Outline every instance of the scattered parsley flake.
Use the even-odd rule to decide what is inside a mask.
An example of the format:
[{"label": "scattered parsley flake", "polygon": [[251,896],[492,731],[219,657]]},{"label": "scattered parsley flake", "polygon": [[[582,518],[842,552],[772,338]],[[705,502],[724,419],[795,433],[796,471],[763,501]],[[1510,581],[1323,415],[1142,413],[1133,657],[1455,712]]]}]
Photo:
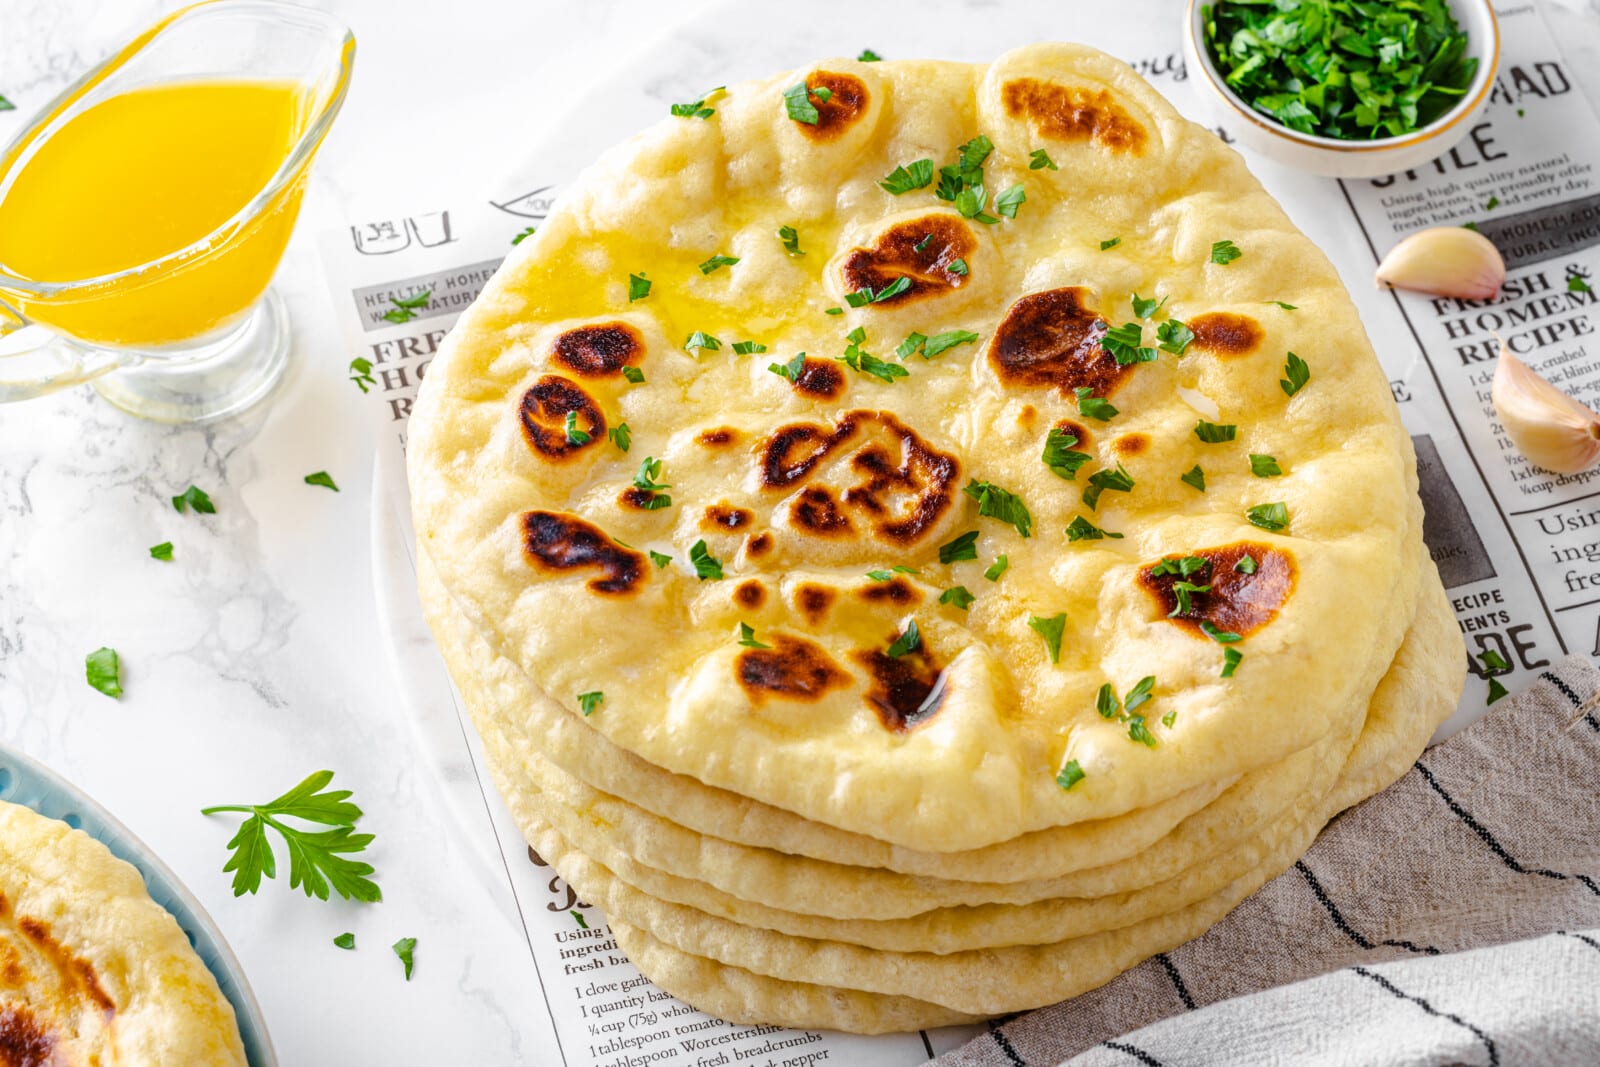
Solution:
[{"label": "scattered parsley flake", "polygon": [[1154,361],[1158,356],[1154,348],[1142,347],[1142,326],[1136,322],[1128,322],[1120,326],[1108,329],[1100,338],[1100,345],[1105,351],[1113,356],[1119,366],[1125,366],[1137,363]]},{"label": "scattered parsley flake", "polygon": [[1177,319],[1168,319],[1157,325],[1158,348],[1178,356],[1184,355],[1187,347],[1195,338],[1193,331],[1183,322]]},{"label": "scattered parsley flake", "polygon": [[1030,537],[1033,518],[1020,497],[992,483],[971,478],[962,492],[978,502],[978,515],[988,517],[994,517],[1013,525],[1023,538]]},{"label": "scattered parsley flake", "polygon": [[912,283],[908,276],[902,276],[875,292],[869,286],[846,294],[846,302],[852,307],[861,307],[871,303],[880,303],[900,295],[910,289]]},{"label": "scattered parsley flake", "polygon": [[863,50],[857,58],[861,62],[876,62],[881,61],[882,57],[873,50],[869,48]]},{"label": "scattered parsley flake", "polygon": [[1180,480],[1201,492],[1206,492],[1204,472],[1198,463],[1191,470],[1180,476]]},{"label": "scattered parsley flake", "polygon": [[1280,380],[1280,385],[1286,395],[1292,397],[1302,388],[1306,385],[1310,377],[1310,371],[1307,363],[1291,351],[1287,353],[1287,358],[1284,371],[1286,377]]},{"label": "scattered parsley flake", "polygon": [[612,444],[626,454],[631,446],[631,430],[626,421],[609,430],[607,435]]},{"label": "scattered parsley flake", "polygon": [[1131,712],[1152,698],[1153,690],[1156,680],[1154,676],[1144,676],[1126,695],[1123,702],[1125,712]]},{"label": "scattered parsley flake", "polygon": [[1489,680],[1486,703],[1486,706],[1492,705],[1500,699],[1508,695],[1508,690],[1497,678],[1491,677]]},{"label": "scattered parsley flake", "polygon": [[576,446],[582,446],[592,441],[592,436],[589,432],[579,429],[577,425],[578,411],[567,411],[564,424],[565,435],[567,443]]},{"label": "scattered parsley flake", "polygon": [[1272,300],[1264,301],[1264,303],[1273,304],[1284,310],[1291,311],[1297,310],[1297,306],[1282,301]]},{"label": "scattered parsley flake", "polygon": [[911,619],[908,623],[906,628],[887,649],[885,654],[890,658],[897,659],[916,651],[922,647],[921,636],[915,620]]},{"label": "scattered parsley flake", "polygon": [[791,256],[802,256],[806,253],[799,248],[799,239],[797,229],[789,224],[778,228],[777,235],[787,253]]},{"label": "scattered parsley flake", "polygon": [[1119,246],[1122,240],[1119,236],[1100,241],[1100,250],[1104,251]]},{"label": "scattered parsley flake", "polygon": [[885,361],[852,345],[839,360],[858,372],[876,377],[891,384],[898,378],[908,377],[909,373],[903,366]]},{"label": "scattered parsley flake", "polygon": [[906,338],[895,350],[896,355],[903,360],[918,352],[927,341],[927,337],[919,332],[911,332]]},{"label": "scattered parsley flake", "polygon": [[651,281],[642,273],[636,274],[630,273],[628,277],[628,299],[630,303],[646,298],[650,293],[652,285]]},{"label": "scattered parsley flake", "polygon": [[1204,557],[1194,556],[1175,558],[1165,557],[1149,571],[1151,577],[1175,575],[1186,578],[1210,568],[1210,561]]},{"label": "scattered parsley flake", "polygon": [[771,649],[770,645],[763,643],[756,639],[755,630],[748,624],[742,621],[739,623],[740,635],[738,642],[739,646],[755,649]]},{"label": "scattered parsley flake", "polygon": [[353,950],[355,947],[355,935],[351,932],[346,932],[334,938],[332,943],[337,947],[346,950]]},{"label": "scattered parsley flake", "polygon": [[811,95],[821,102],[826,102],[831,100],[833,94],[832,90],[826,87],[819,87],[811,90]]},{"label": "scattered parsley flake", "polygon": [[637,488],[648,491],[657,491],[671,488],[670,483],[660,483],[655,480],[660,477],[664,461],[647,456],[642,462],[634,477],[632,484]]},{"label": "scattered parsley flake", "polygon": [[604,699],[603,691],[590,691],[578,695],[577,699],[581,712],[585,717],[589,716],[600,707]]},{"label": "scattered parsley flake", "polygon": [[1065,613],[1060,613],[1048,618],[1036,616],[1030,617],[1027,625],[1043,638],[1052,664],[1058,664],[1062,638],[1066,619]]},{"label": "scattered parsley flake", "polygon": [[1252,474],[1257,477],[1271,477],[1280,476],[1283,472],[1275,458],[1270,455],[1250,453],[1249,458]]},{"label": "scattered parsley flake", "polygon": [[1034,149],[1030,154],[1029,170],[1048,169],[1054,171],[1059,169],[1045,149]]},{"label": "scattered parsley flake", "polygon": [[632,384],[643,384],[646,380],[642,369],[634,366],[623,366],[622,373],[626,380]]},{"label": "scattered parsley flake", "polygon": [[948,272],[960,276],[965,276],[969,274],[969,267],[964,258],[956,258],[947,267]]},{"label": "scattered parsley flake", "polygon": [[919,253],[925,250],[931,242],[934,235],[930,232],[913,245],[913,251]]},{"label": "scattered parsley flake", "polygon": [[770,363],[768,369],[772,373],[779,375],[792,383],[797,382],[805,368],[806,354],[802,351],[786,363]]},{"label": "scattered parsley flake", "polygon": [[1594,291],[1583,276],[1578,273],[1575,269],[1569,268],[1570,272],[1566,279],[1567,292],[1576,293],[1590,293]]},{"label": "scattered parsley flake", "polygon": [[922,353],[923,357],[930,360],[940,355],[944,352],[959,345],[973,343],[979,340],[979,335],[975,332],[963,330],[952,330],[939,333],[928,338]]},{"label": "scattered parsley flake", "polygon": [[1233,566],[1233,570],[1239,573],[1247,574],[1255,574],[1258,568],[1255,559],[1247,554],[1240,557]]},{"label": "scattered parsley flake", "polygon": [[810,91],[803,80],[783,91],[783,95],[787,116],[792,120],[810,125],[817,125],[820,117],[816,108],[809,100]]},{"label": "scattered parsley flake", "polygon": [[998,218],[985,212],[988,195],[983,185],[979,183],[965,188],[955,196],[954,205],[962,216],[984,224],[994,224],[998,222]]},{"label": "scattered parsley flake", "polygon": [[304,477],[305,484],[324,487],[338,493],[338,488],[330,474],[325,471],[318,471]]},{"label": "scattered parsley flake", "polygon": [[1103,683],[1097,692],[1096,699],[1096,709],[1101,718],[1112,719],[1118,716],[1121,711],[1121,702],[1117,699],[1114,689],[1110,683]]},{"label": "scattered parsley flake", "polygon": [[1115,539],[1122,539],[1124,535],[1103,530],[1095,526],[1080,515],[1075,517],[1065,530],[1069,543],[1088,540]]},{"label": "scattered parsley flake", "polygon": [[703,275],[708,275],[726,266],[730,266],[739,262],[739,257],[733,257],[718,253],[698,265],[698,268]]},{"label": "scattered parsley flake", "polygon": [[1152,298],[1143,298],[1134,292],[1131,296],[1131,303],[1135,316],[1142,319],[1151,319],[1154,315],[1166,302],[1168,298],[1164,297],[1159,302]]},{"label": "scattered parsley flake", "polygon": [[93,688],[103,694],[114,699],[120,698],[123,692],[120,682],[120,661],[117,652],[108,647],[103,647],[88,654],[85,661],[86,681]]},{"label": "scattered parsley flake", "polygon": [[1221,677],[1228,678],[1232,677],[1243,657],[1242,653],[1233,647],[1224,647],[1224,664],[1220,673]]},{"label": "scattered parsley flake", "polygon": [[1201,442],[1209,444],[1223,443],[1235,440],[1237,428],[1236,424],[1215,424],[1202,419],[1197,421],[1193,431]]},{"label": "scattered parsley flake", "polygon": [[984,577],[991,581],[997,581],[1005,572],[1009,566],[1008,555],[1000,554],[991,566],[985,570]]},{"label": "scattered parsley flake", "polygon": [[431,290],[423,290],[407,298],[390,297],[390,303],[395,305],[381,317],[387,321],[397,324],[404,324],[418,317],[418,311],[426,308],[431,298]]},{"label": "scattered parsley flake", "polygon": [[898,196],[911,191],[927,187],[932,182],[934,170],[933,160],[924,158],[907,164],[897,165],[891,173],[877,183],[883,189],[893,195]]},{"label": "scattered parsley flake", "polygon": [[1220,265],[1225,265],[1241,257],[1243,252],[1230,240],[1222,240],[1213,243],[1210,255],[1211,262]]},{"label": "scattered parsley flake", "polygon": [[1056,783],[1065,791],[1070,791],[1075,785],[1087,776],[1082,769],[1078,760],[1074,759],[1066,762],[1056,776]]},{"label": "scattered parsley flake", "polygon": [[942,565],[961,561],[978,559],[976,544],[980,531],[973,530],[962,534],[939,548],[939,559]]},{"label": "scattered parsley flake", "polygon": [[976,598],[963,586],[959,585],[942,591],[938,603],[950,605],[962,610],[967,610]]},{"label": "scattered parsley flake", "polygon": [[674,561],[672,556],[653,550],[649,550],[649,555],[654,565],[658,568],[663,568],[671,564]]},{"label": "scattered parsley flake", "polygon": [[1073,450],[1072,446],[1078,443],[1077,437],[1059,428],[1052,428],[1047,435],[1041,459],[1045,466],[1063,480],[1075,480],[1078,470],[1093,458],[1089,453]]},{"label": "scattered parsley flake", "polygon": [[529,226],[524,229],[512,237],[511,242],[513,246],[519,245],[522,241],[531,236],[537,232],[537,226]]},{"label": "scattered parsley flake", "polygon": [[1018,183],[1005,190],[996,197],[994,204],[995,211],[1001,216],[1015,220],[1019,208],[1026,200],[1026,194],[1023,185]]},{"label": "scattered parsley flake", "polygon": [[149,553],[152,558],[163,561],[171,561],[173,558],[173,543],[169,541],[152,546],[149,550]]},{"label": "scattered parsley flake", "polygon": [[1076,387],[1074,392],[1080,414],[1087,418],[1092,418],[1102,421],[1109,421],[1120,412],[1108,400],[1092,397],[1092,387]]},{"label": "scattered parsley flake", "polygon": [[1089,477],[1088,484],[1082,494],[1082,502],[1092,510],[1096,510],[1099,497],[1105,491],[1130,492],[1135,486],[1135,481],[1119,461],[1114,469],[1100,469]]},{"label": "scattered parsley flake", "polygon": [[1138,714],[1128,716],[1129,732],[1129,739],[1141,743],[1151,748],[1156,747],[1156,739],[1147,727],[1145,716]]},{"label": "scattered parsley flake", "polygon": [[710,554],[705,541],[702,539],[697,541],[690,547],[689,558],[700,580],[720,580],[724,577],[721,561]]},{"label": "scattered parsley flake", "polygon": [[701,349],[714,351],[720,349],[721,343],[719,339],[700,330],[695,330],[686,340],[683,346],[686,351],[695,352]]},{"label": "scattered parsley flake", "polygon": [[725,87],[717,87],[704,94],[700,99],[684,104],[674,104],[670,106],[670,114],[676,117],[695,118],[703,120],[708,119],[715,113],[714,109],[704,106],[710,99],[725,91]]},{"label": "scattered parsley flake", "polygon": [[414,937],[405,937],[398,940],[391,946],[393,951],[403,965],[405,979],[408,983],[411,979],[414,965],[414,955],[418,940]]},{"label": "scattered parsley flake", "polygon": [[1168,613],[1169,618],[1185,616],[1191,613],[1192,609],[1191,595],[1208,593],[1212,590],[1209,584],[1201,585],[1181,580],[1173,583],[1170,588],[1174,594],[1176,603],[1172,611]]},{"label": "scattered parsley flake", "polygon": [[768,350],[766,345],[758,342],[746,340],[732,343],[732,351],[738,355],[764,354]]},{"label": "scattered parsley flake", "polygon": [[1509,663],[1496,650],[1490,649],[1478,655],[1478,659],[1485,670],[1489,670],[1505,672],[1511,669]]},{"label": "scattered parsley flake", "polygon": [[1222,630],[1207,620],[1201,620],[1198,625],[1204,634],[1220,644],[1230,644],[1242,640],[1241,635],[1235,632]]},{"label": "scattered parsley flake", "polygon": [[842,315],[844,311],[843,307],[834,306],[824,310],[825,314],[832,316]]},{"label": "scattered parsley flake", "polygon": [[16,106],[4,96],[0,94],[0,111],[6,111],[15,110]]},{"label": "scattered parsley flake", "polygon": [[1262,529],[1275,532],[1284,530],[1289,524],[1288,512],[1285,504],[1278,502],[1254,506],[1247,511],[1246,516],[1250,523]]},{"label": "scattered parsley flake", "polygon": [[377,383],[371,374],[373,364],[365,358],[358,357],[350,361],[349,368],[351,373],[349,379],[360,388],[363,394],[368,393],[370,388]]},{"label": "scattered parsley flake", "polygon": [[1177,714],[1176,710],[1171,710],[1161,717],[1161,721],[1164,727],[1172,728],[1175,723]]},{"label": "scattered parsley flake", "polygon": [[172,503],[176,511],[184,514],[186,507],[197,513],[215,514],[215,507],[209,496],[192,483],[184,492],[171,498]]},{"label": "scattered parsley flake", "polygon": [[1492,195],[1485,205],[1485,210],[1492,210],[1498,207],[1501,202],[1497,195]]}]

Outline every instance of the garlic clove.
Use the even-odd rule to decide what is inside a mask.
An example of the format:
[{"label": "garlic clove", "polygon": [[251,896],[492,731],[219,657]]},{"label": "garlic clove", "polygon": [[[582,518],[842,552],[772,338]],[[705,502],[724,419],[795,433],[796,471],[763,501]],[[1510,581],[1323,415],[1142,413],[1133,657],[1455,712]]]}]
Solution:
[{"label": "garlic clove", "polygon": [[1585,470],[1600,460],[1600,417],[1591,409],[1555,387],[1511,354],[1502,342],[1492,386],[1492,401],[1498,417],[1512,441],[1528,460],[1537,466],[1556,473],[1569,474]]},{"label": "garlic clove", "polygon": [[1464,299],[1491,299],[1497,295],[1506,275],[1505,262],[1493,242],[1475,230],[1456,226],[1429,228],[1405,238],[1386,255],[1375,272],[1378,285]]}]

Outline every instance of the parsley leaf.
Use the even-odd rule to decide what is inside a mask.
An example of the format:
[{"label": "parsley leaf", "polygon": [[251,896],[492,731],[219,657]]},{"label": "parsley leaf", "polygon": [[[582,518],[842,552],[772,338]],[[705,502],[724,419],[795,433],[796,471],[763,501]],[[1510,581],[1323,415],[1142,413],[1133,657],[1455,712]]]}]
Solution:
[{"label": "parsley leaf", "polygon": [[881,61],[882,57],[870,48],[868,49],[863,49],[859,56],[857,57],[859,62],[874,62]]},{"label": "parsley leaf", "polygon": [[1129,738],[1152,748],[1156,746],[1157,742],[1155,737],[1148,729],[1145,716],[1137,714],[1128,716],[1129,732]]},{"label": "parsley leaf", "polygon": [[942,565],[956,562],[977,559],[976,542],[980,531],[973,530],[962,534],[939,548],[939,559]]},{"label": "parsley leaf", "polygon": [[1200,465],[1196,464],[1191,470],[1180,476],[1180,480],[1201,492],[1206,492],[1204,473]]},{"label": "parsley leaf", "polygon": [[962,492],[978,502],[979,516],[994,517],[1013,525],[1024,539],[1031,535],[1032,517],[1022,500],[1014,494],[992,483],[971,478]]},{"label": "parsley leaf", "polygon": [[951,605],[962,610],[967,610],[976,598],[963,586],[958,585],[954,587],[944,590],[939,598],[939,603]]},{"label": "parsley leaf", "polygon": [[1243,554],[1236,562],[1233,567],[1234,571],[1245,574],[1255,574],[1258,568],[1256,561],[1249,554]]},{"label": "parsley leaf", "polygon": [[169,541],[152,546],[149,550],[150,556],[155,559],[163,561],[171,561],[173,558],[173,543]]},{"label": "parsley leaf", "polygon": [[960,276],[965,276],[969,274],[969,267],[964,258],[956,258],[947,267],[948,272]]},{"label": "parsley leaf", "polygon": [[778,228],[777,235],[787,253],[791,256],[802,256],[806,253],[799,248],[799,239],[797,229],[789,224]]},{"label": "parsley leaf", "polygon": [[908,622],[906,628],[887,649],[885,654],[890,658],[897,659],[916,651],[922,647],[921,636],[914,618]]},{"label": "parsley leaf", "polygon": [[1072,446],[1079,442],[1077,437],[1059,428],[1052,428],[1047,435],[1041,459],[1045,466],[1063,480],[1075,480],[1077,471],[1092,459],[1091,454],[1073,450]]},{"label": "parsley leaf", "polygon": [[1170,588],[1174,594],[1176,603],[1172,611],[1168,613],[1169,618],[1186,616],[1192,612],[1191,594],[1211,592],[1211,585],[1201,585],[1181,580],[1173,583]]},{"label": "parsley leaf", "polygon": [[772,373],[779,375],[792,383],[797,382],[805,369],[806,354],[802,351],[786,363],[770,363],[768,369]]},{"label": "parsley leaf", "polygon": [[721,343],[719,339],[700,330],[695,330],[686,340],[683,346],[686,351],[693,352],[700,350],[709,350],[714,351],[720,349]]},{"label": "parsley leaf", "polygon": [[983,185],[980,183],[961,190],[954,199],[954,206],[962,216],[984,224],[994,224],[998,222],[997,218],[985,212],[988,195]]},{"label": "parsley leaf", "polygon": [[754,629],[742,620],[739,625],[740,629],[740,636],[738,642],[739,646],[755,649],[770,649],[771,646],[757,640]]},{"label": "parsley leaf", "polygon": [[305,484],[324,487],[336,492],[340,491],[332,478],[326,471],[318,471],[304,477]]},{"label": "parsley leaf", "polygon": [[1273,304],[1284,310],[1291,311],[1297,310],[1297,306],[1282,301],[1270,300],[1263,303]]},{"label": "parsley leaf", "polygon": [[660,483],[655,480],[660,477],[664,461],[647,456],[642,462],[634,477],[632,484],[637,488],[648,491],[657,491],[671,488],[670,483]]},{"label": "parsley leaf", "polygon": [[917,569],[902,565],[896,565],[890,570],[877,569],[866,572],[868,577],[875,581],[882,582],[890,581],[895,574],[921,574]]},{"label": "parsley leaf", "polygon": [[1114,689],[1110,683],[1103,683],[1097,692],[1096,699],[1096,710],[1102,718],[1111,719],[1117,717],[1121,710],[1121,702],[1117,699]]},{"label": "parsley leaf", "polygon": [[710,554],[705,541],[701,538],[690,547],[689,558],[700,580],[721,580],[724,576],[721,561]]},{"label": "parsley leaf", "polygon": [[215,507],[208,495],[197,487],[191,484],[184,492],[171,498],[172,503],[176,511],[183,513],[187,507],[198,513],[215,514]]},{"label": "parsley leaf", "polygon": [[839,360],[859,372],[873,376],[891,384],[898,378],[908,377],[909,373],[904,367],[880,359],[853,344]]},{"label": "parsley leaf", "polygon": [[1008,555],[1000,554],[991,566],[985,570],[984,577],[991,581],[997,581],[1005,572],[1009,566]]},{"label": "parsley leaf", "polygon": [[1202,419],[1197,421],[1194,432],[1201,442],[1210,444],[1230,442],[1236,439],[1237,424],[1215,424]]},{"label": "parsley leaf", "polygon": [[1246,516],[1251,524],[1268,531],[1282,531],[1289,525],[1288,511],[1285,504],[1278,502],[1254,506],[1247,511]]},{"label": "parsley leaf", "polygon": [[418,940],[414,937],[405,937],[398,940],[391,946],[394,953],[403,964],[405,980],[410,982],[414,964],[414,954]]},{"label": "parsley leaf", "polygon": [[1194,556],[1185,556],[1177,559],[1164,558],[1150,570],[1150,577],[1175,575],[1187,578],[1210,567],[1210,561],[1204,557]]},{"label": "parsley leaf", "polygon": [[1241,257],[1243,252],[1230,240],[1222,240],[1213,243],[1210,255],[1211,262],[1220,265],[1225,265]]},{"label": "parsley leaf", "polygon": [[817,125],[820,117],[816,108],[809,100],[810,91],[803,80],[783,91],[783,95],[787,116],[792,120],[810,125]]},{"label": "parsley leaf", "polygon": [[1162,350],[1181,356],[1185,353],[1186,348],[1195,338],[1193,331],[1182,321],[1175,319],[1167,319],[1157,326],[1158,347]]},{"label": "parsley leaf", "polygon": [[1114,357],[1119,366],[1125,366],[1137,363],[1154,361],[1158,356],[1154,348],[1142,347],[1142,328],[1138,322],[1129,322],[1117,327],[1108,329],[1100,338],[1101,347]]},{"label": "parsley leaf", "polygon": [[1065,612],[1048,618],[1033,616],[1028,621],[1028,626],[1043,638],[1052,664],[1058,664],[1060,649],[1066,618]]},{"label": "parsley leaf", "polygon": [[768,350],[766,345],[758,342],[746,340],[732,343],[732,351],[738,355],[763,354]]},{"label": "parsley leaf", "polygon": [[1019,208],[1026,200],[1026,194],[1023,186],[1018,182],[998,195],[994,203],[995,212],[1006,218],[1015,219]]},{"label": "parsley leaf", "polygon": [[625,453],[629,451],[631,444],[631,429],[625,421],[608,430],[608,439],[620,450]]},{"label": "parsley leaf", "polygon": [[725,266],[730,266],[739,262],[739,257],[733,257],[717,253],[698,265],[698,268],[703,275],[708,275]]},{"label": "parsley leaf", "polygon": [[895,350],[896,356],[903,360],[916,353],[926,344],[927,337],[919,332],[912,331],[906,338]]},{"label": "parsley leaf", "polygon": [[120,682],[120,662],[118,654],[109,647],[102,647],[87,655],[85,663],[87,684],[101,693],[114,699],[120,698],[123,692]]},{"label": "parsley leaf", "polygon": [[582,714],[587,717],[600,707],[604,699],[603,691],[591,691],[578,694],[577,699]]},{"label": "parsley leaf", "polygon": [[1091,395],[1093,391],[1091,387],[1076,387],[1074,391],[1079,411],[1084,417],[1092,418],[1102,421],[1109,421],[1120,412],[1107,400],[1096,398]]},{"label": "parsley leaf", "polygon": [[1306,362],[1291,351],[1287,353],[1287,358],[1284,371],[1286,377],[1280,380],[1280,385],[1286,395],[1292,397],[1309,382],[1310,374],[1309,368]]},{"label": "parsley leaf", "polygon": [[1566,290],[1570,293],[1588,293],[1593,292],[1592,288],[1576,268],[1568,267],[1569,273],[1566,279]]},{"label": "parsley leaf", "polygon": [[846,294],[846,302],[852,307],[861,307],[871,303],[880,303],[900,295],[910,289],[912,283],[908,276],[901,276],[875,292],[869,286]]},{"label": "parsley leaf", "polygon": [[371,374],[373,364],[365,358],[358,357],[350,361],[349,367],[350,373],[349,380],[358,385],[364,395],[368,393],[370,388],[377,383]]},{"label": "parsley leaf", "polygon": [[1087,486],[1082,493],[1082,502],[1092,510],[1096,510],[1099,497],[1106,490],[1122,492],[1130,492],[1135,486],[1135,481],[1120,463],[1113,469],[1101,469],[1089,477]]},{"label": "parsley leaf", "polygon": [[1030,154],[1029,170],[1048,169],[1054,171],[1059,169],[1045,149],[1035,149]]},{"label": "parsley leaf", "polygon": [[1122,240],[1119,236],[1100,241],[1100,250],[1104,251],[1119,246]]},{"label": "parsley leaf", "polygon": [[1250,453],[1249,458],[1252,474],[1258,477],[1272,477],[1282,475],[1282,470],[1275,458],[1270,455]]},{"label": "parsley leaf", "polygon": [[1150,319],[1165,303],[1168,298],[1162,298],[1159,302],[1152,298],[1141,298],[1136,292],[1131,295],[1131,302],[1135,317],[1143,319]]},{"label": "parsley leaf", "polygon": [[1228,631],[1223,631],[1208,620],[1200,620],[1199,625],[1203,633],[1218,643],[1229,644],[1237,642],[1242,639],[1240,634]]},{"label": "parsley leaf", "polygon": [[1508,695],[1508,689],[1496,678],[1490,677],[1486,701],[1486,706],[1491,705]]},{"label": "parsley leaf", "polygon": [[566,442],[574,446],[582,446],[592,441],[592,436],[589,432],[579,429],[577,425],[578,414],[576,410],[567,412],[565,419],[564,426]]},{"label": "parsley leaf", "polygon": [[[353,828],[363,815],[362,809],[350,801],[351,790],[329,789],[334,772],[316,771],[283,795],[262,805],[223,805],[201,809],[204,815],[235,811],[248,815],[227,845],[231,855],[221,870],[234,873],[232,887],[235,897],[258,892],[262,879],[276,877],[276,860],[266,831],[270,828],[282,836],[290,861],[289,888],[302,888],[307,896],[327,901],[331,890],[344,899],[371,903],[382,900],[381,888],[368,877],[375,872],[370,864],[348,858],[348,854],[362,852],[374,839],[372,834],[356,834]],[[332,828],[324,831],[310,831],[285,819]]]},{"label": "parsley leaf", "polygon": [[1135,685],[1126,695],[1123,702],[1124,710],[1129,713],[1152,698],[1153,690],[1156,680],[1154,676],[1147,676],[1139,680]]},{"label": "parsley leaf", "polygon": [[1070,791],[1076,784],[1084,779],[1086,775],[1082,769],[1078,760],[1074,759],[1066,762],[1056,776],[1056,783],[1065,791]]},{"label": "parsley leaf", "polygon": [[672,116],[689,118],[708,119],[715,113],[714,109],[704,106],[708,101],[724,91],[724,87],[717,87],[704,94],[700,99],[684,104],[672,104],[669,111]]},{"label": "parsley leaf", "polygon": [[1224,664],[1219,676],[1226,678],[1232,678],[1243,657],[1242,653],[1231,647],[1224,647]]},{"label": "parsley leaf", "polygon": [[643,384],[646,380],[642,369],[632,366],[623,366],[622,373],[626,380],[633,384]]},{"label": "parsley leaf", "polygon": [[1122,539],[1124,535],[1103,530],[1097,527],[1081,516],[1076,516],[1065,530],[1069,543],[1088,540],[1115,539]]},{"label": "parsley leaf", "polygon": [[673,558],[669,555],[654,550],[650,550],[649,555],[654,565],[658,568],[663,568],[669,565],[673,562]]},{"label": "parsley leaf", "polygon": [[537,232],[537,226],[529,226],[524,229],[512,237],[511,242],[513,246],[519,245],[524,240]]},{"label": "parsley leaf", "polygon": [[628,279],[628,299],[630,303],[646,298],[651,291],[652,283],[643,273],[636,274],[630,273]]},{"label": "parsley leaf", "polygon": [[926,340],[922,353],[923,357],[930,360],[940,355],[944,352],[959,345],[976,342],[980,337],[976,332],[963,330],[952,330],[936,334]]},{"label": "parsley leaf", "polygon": [[381,317],[387,321],[397,324],[404,324],[418,317],[418,311],[426,308],[431,298],[431,290],[423,290],[407,298],[390,297],[390,303],[395,305]]},{"label": "parsley leaf", "polygon": [[884,190],[896,196],[928,186],[932,182],[934,167],[932,159],[917,159],[909,164],[899,165],[887,176],[878,183]]},{"label": "parsley leaf", "polygon": [[6,111],[15,110],[16,106],[4,96],[0,94],[0,111]]},{"label": "parsley leaf", "polygon": [[1477,657],[1485,671],[1496,671],[1505,672],[1511,669],[1509,664],[1499,652],[1491,648],[1481,653]]},{"label": "parsley leaf", "polygon": [[355,935],[351,932],[346,932],[334,938],[333,943],[335,946],[345,950],[353,950],[355,947]]}]

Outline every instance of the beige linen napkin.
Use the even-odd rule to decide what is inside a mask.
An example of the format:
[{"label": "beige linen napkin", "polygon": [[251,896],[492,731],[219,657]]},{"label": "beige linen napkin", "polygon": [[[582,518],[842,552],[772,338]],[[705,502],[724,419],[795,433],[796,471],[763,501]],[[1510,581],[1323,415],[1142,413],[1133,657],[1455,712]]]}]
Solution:
[{"label": "beige linen napkin", "polygon": [[1261,889],[1200,938],[1145,962],[1101,988],[1063,1003],[990,1024],[987,1034],[933,1062],[946,1067],[1052,1067],[1070,1059],[1072,1067],[1174,1067],[1198,1064],[1600,1064],[1600,674],[1583,658],[1569,657],[1542,671],[1528,690],[1500,702],[1476,723],[1431,750],[1395,785],[1335,819],[1294,867]]}]

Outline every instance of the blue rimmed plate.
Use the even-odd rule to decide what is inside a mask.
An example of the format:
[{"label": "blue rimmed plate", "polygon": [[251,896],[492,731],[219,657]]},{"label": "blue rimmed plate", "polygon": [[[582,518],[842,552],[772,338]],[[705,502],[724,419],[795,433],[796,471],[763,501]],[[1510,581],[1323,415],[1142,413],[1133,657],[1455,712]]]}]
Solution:
[{"label": "blue rimmed plate", "polygon": [[257,1002],[237,958],[208,914],[172,871],[124,825],[83,792],[44,765],[0,743],[0,800],[21,805],[82,830],[106,845],[113,854],[138,869],[152,898],[172,914],[232,1005],[250,1067],[277,1067],[277,1060]]}]

